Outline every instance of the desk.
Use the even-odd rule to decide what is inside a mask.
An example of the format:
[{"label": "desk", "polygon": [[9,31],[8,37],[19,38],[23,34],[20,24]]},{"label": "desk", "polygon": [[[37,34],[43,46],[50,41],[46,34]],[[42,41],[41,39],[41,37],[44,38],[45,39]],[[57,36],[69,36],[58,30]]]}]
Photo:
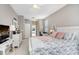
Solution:
[{"label": "desk", "polygon": [[11,48],[12,43],[13,39],[12,41],[9,37],[8,39],[10,39],[5,42],[1,44],[0,45],[0,55],[4,55],[8,54],[8,53]]}]

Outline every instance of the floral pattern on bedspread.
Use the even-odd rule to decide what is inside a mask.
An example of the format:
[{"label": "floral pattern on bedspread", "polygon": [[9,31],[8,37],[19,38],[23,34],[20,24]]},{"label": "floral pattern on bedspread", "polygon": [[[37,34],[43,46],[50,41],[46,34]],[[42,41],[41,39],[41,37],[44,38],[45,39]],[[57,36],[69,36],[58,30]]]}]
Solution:
[{"label": "floral pattern on bedspread", "polygon": [[42,41],[45,45],[46,46],[38,47],[37,48],[33,50],[32,54],[35,55],[78,55],[79,47],[78,49],[79,45],[78,47],[79,44],[78,43],[79,41],[77,39],[69,40],[65,40],[59,39],[61,40],[57,39],[53,38],[55,39],[51,41]]},{"label": "floral pattern on bedspread", "polygon": [[[72,42],[72,43],[69,43],[66,45],[66,44],[60,45],[60,44],[54,43],[53,45],[52,44],[49,44],[47,47],[45,46],[45,47],[38,48],[33,51],[33,54],[36,54],[36,55],[39,54],[39,55],[75,55],[75,54],[78,54],[78,51],[77,51],[77,45]],[[54,45],[56,45],[54,46]],[[72,44],[73,43],[73,44]]]}]

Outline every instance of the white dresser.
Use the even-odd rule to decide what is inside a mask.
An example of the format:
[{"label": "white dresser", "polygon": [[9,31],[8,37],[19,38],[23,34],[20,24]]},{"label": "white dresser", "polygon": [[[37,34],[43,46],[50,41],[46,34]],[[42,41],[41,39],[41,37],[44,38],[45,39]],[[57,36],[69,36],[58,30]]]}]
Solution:
[{"label": "white dresser", "polygon": [[13,48],[16,47],[20,47],[20,45],[22,41],[22,33],[18,34],[13,35],[13,39],[12,37],[13,41]]}]

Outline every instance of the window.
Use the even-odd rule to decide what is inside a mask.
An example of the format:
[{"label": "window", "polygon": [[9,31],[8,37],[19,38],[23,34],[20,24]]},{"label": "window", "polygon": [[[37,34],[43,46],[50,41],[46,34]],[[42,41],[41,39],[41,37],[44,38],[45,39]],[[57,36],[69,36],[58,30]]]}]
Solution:
[{"label": "window", "polygon": [[48,32],[48,20],[45,20],[44,24],[45,28],[45,30],[44,28],[45,32]]}]

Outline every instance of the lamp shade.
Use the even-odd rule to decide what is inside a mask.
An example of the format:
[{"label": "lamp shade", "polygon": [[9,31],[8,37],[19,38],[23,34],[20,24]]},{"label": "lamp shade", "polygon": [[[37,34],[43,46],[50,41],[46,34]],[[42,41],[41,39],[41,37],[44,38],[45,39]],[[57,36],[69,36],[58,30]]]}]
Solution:
[{"label": "lamp shade", "polygon": [[10,31],[15,31],[16,29],[14,25],[11,25],[10,27]]},{"label": "lamp shade", "polygon": [[52,28],[50,31],[51,32],[53,32]]}]

